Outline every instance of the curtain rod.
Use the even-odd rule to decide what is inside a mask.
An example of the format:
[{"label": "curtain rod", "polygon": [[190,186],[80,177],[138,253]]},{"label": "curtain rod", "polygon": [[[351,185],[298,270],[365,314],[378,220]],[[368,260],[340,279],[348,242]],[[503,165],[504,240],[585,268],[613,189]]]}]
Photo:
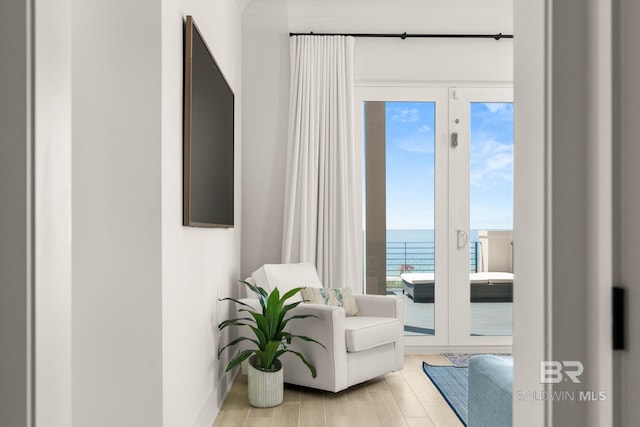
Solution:
[{"label": "curtain rod", "polygon": [[504,38],[512,39],[514,36],[510,34],[504,34],[500,33],[496,34],[410,34],[406,33],[398,34],[388,34],[366,33],[316,33],[312,32],[306,33],[295,33],[291,32],[289,36],[299,36],[303,35],[314,36],[342,36],[363,37],[367,37],[371,38],[375,37],[382,38],[399,38],[403,39],[410,38],[489,38],[497,40]]}]

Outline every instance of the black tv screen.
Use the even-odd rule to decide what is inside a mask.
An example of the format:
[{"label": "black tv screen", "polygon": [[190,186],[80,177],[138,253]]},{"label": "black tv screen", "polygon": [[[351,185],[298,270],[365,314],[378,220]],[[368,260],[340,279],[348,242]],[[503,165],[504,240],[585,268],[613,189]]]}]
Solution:
[{"label": "black tv screen", "polygon": [[183,153],[184,168],[183,189],[183,225],[202,227],[234,227],[234,95],[191,16],[187,16],[185,26],[184,49],[184,130]]}]

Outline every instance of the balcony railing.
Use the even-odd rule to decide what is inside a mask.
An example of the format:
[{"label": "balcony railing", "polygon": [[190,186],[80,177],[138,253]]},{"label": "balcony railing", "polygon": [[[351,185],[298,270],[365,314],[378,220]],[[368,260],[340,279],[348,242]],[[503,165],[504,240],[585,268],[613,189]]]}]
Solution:
[{"label": "balcony railing", "polygon": [[[400,274],[404,272],[412,272],[416,273],[425,272],[434,272],[435,268],[435,246],[434,242],[387,242],[386,247],[386,269],[387,281],[399,280]],[[481,255],[480,242],[470,242],[469,249],[469,258],[470,272],[477,272],[479,263],[477,258]]]}]

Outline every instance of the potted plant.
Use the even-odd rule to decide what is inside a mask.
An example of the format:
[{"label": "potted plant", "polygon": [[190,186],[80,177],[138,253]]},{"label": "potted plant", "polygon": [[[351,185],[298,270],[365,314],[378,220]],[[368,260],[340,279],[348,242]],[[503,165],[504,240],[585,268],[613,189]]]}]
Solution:
[{"label": "potted plant", "polygon": [[399,272],[400,270],[400,274],[404,274],[403,273],[412,271],[415,269],[413,265],[409,264],[400,264],[398,267]]},{"label": "potted plant", "polygon": [[219,330],[232,326],[247,326],[252,331],[254,336],[250,337],[242,336],[233,340],[219,350],[218,357],[227,348],[245,341],[252,343],[254,347],[242,351],[228,363],[225,371],[229,371],[245,360],[249,359],[248,385],[249,389],[249,400],[252,406],[259,407],[268,407],[275,406],[281,403],[283,399],[283,376],[282,365],[279,359],[282,355],[288,352],[298,357],[309,369],[313,378],[317,376],[315,367],[307,360],[303,354],[288,347],[294,339],[298,339],[319,344],[326,349],[324,345],[313,339],[306,336],[294,335],[284,330],[291,320],[317,316],[309,314],[303,314],[286,317],[288,312],[303,302],[284,303],[303,289],[302,287],[295,288],[285,293],[281,297],[277,287],[269,294],[261,287],[242,281],[249,288],[259,296],[261,311],[257,311],[250,305],[233,298],[225,298],[221,300],[230,300],[244,307],[238,311],[248,313],[249,317],[236,318],[224,321],[219,324]]}]

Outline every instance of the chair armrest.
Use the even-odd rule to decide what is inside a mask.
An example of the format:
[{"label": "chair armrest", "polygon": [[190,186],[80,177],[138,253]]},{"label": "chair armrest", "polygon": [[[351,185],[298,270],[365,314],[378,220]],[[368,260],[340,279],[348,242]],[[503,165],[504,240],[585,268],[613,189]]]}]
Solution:
[{"label": "chair armrest", "polygon": [[317,371],[317,376],[314,380],[309,372],[296,357],[289,353],[283,356],[285,382],[335,392],[345,389],[348,385],[347,356],[345,333],[345,311],[342,307],[304,303],[289,312],[287,316],[311,314],[316,316],[320,319],[312,318],[295,319],[287,324],[286,330],[295,335],[301,335],[310,337],[323,344],[325,348],[315,343],[298,339],[291,342],[290,348],[302,352],[305,356],[315,367]]},{"label": "chair armrest", "polygon": [[[321,304],[314,304],[304,303],[291,310],[287,314],[287,318],[298,315],[311,315],[319,317],[317,318],[310,317],[301,319],[293,319],[287,325],[285,330],[293,334],[307,336],[316,340],[323,344],[326,348],[328,353],[332,354],[337,351],[342,352],[346,355],[345,332],[345,313],[344,308],[335,306],[329,306]],[[321,347],[314,343],[309,343],[298,340],[294,340],[291,347],[308,347],[315,350],[319,349],[326,355],[325,351]],[[240,299],[240,301],[253,307],[254,310],[260,312],[261,307],[258,299],[252,298]],[[250,317],[245,313],[238,313],[238,317]],[[243,327],[243,333],[252,333],[245,327]],[[248,308],[237,304],[237,309]]]},{"label": "chair armrest", "polygon": [[354,295],[358,308],[360,316],[366,316],[389,317],[404,319],[404,299],[398,296],[382,295]]},{"label": "chair armrest", "polygon": [[[330,306],[322,304],[315,304],[303,303],[288,313],[287,317],[298,315],[313,315],[319,318],[294,319],[288,323],[285,330],[297,335],[304,335],[314,339],[320,342],[327,348],[327,352],[331,354],[337,351],[343,351],[346,355],[345,332],[345,313],[344,308],[335,306]],[[310,344],[309,348],[322,348],[315,344]],[[296,344],[302,345],[305,344],[298,340]]]}]

